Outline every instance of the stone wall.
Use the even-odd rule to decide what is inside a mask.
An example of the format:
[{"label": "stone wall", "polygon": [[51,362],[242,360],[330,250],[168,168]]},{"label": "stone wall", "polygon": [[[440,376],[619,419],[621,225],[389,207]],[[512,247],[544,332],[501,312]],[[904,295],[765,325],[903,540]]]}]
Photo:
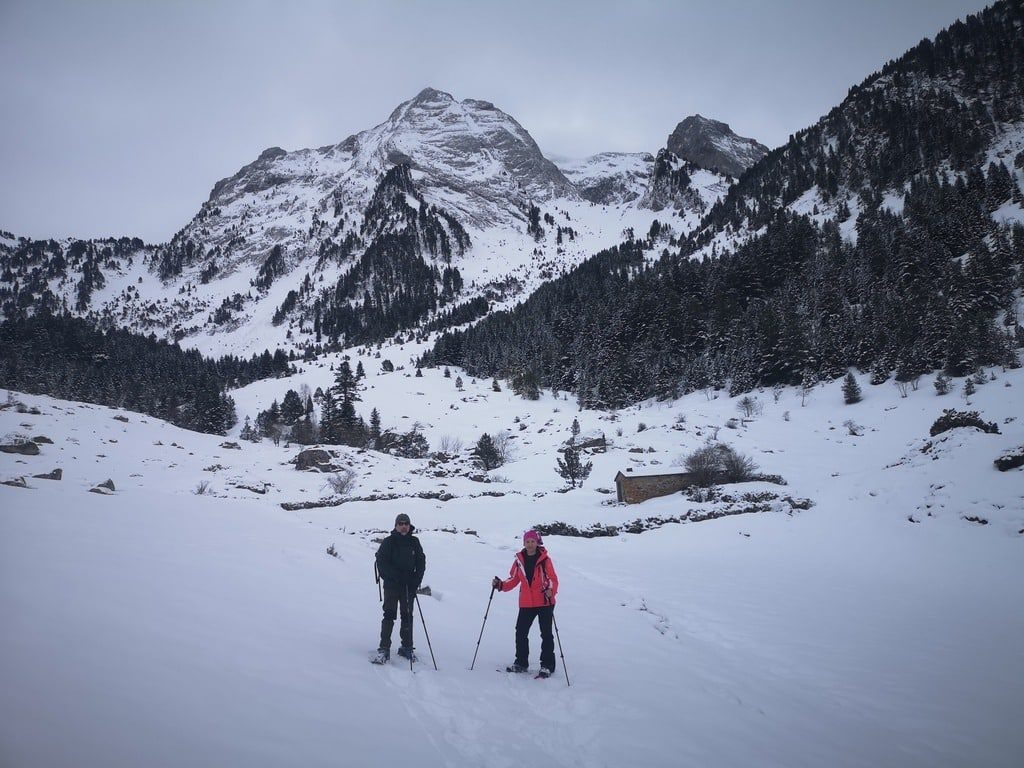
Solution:
[{"label": "stone wall", "polygon": [[618,500],[628,504],[639,503],[651,498],[673,494],[694,484],[693,476],[688,473],[681,473],[640,476],[631,476],[620,473],[616,479]]}]

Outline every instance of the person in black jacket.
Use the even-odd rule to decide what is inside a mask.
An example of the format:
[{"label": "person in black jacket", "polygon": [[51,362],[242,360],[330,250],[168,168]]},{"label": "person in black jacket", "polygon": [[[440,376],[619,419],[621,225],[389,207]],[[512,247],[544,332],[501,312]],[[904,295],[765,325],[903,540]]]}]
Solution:
[{"label": "person in black jacket", "polygon": [[378,654],[373,663],[385,663],[390,657],[391,638],[396,616],[396,609],[400,608],[400,647],[398,655],[415,660],[413,652],[413,602],[425,572],[425,556],[418,538],[413,535],[414,528],[408,515],[403,513],[396,517],[394,530],[381,544],[376,554],[376,562],[379,575],[383,582],[383,616]]}]

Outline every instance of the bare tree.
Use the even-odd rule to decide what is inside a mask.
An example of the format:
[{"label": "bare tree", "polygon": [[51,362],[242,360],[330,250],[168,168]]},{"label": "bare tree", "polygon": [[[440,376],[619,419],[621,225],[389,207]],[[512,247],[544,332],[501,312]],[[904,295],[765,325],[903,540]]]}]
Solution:
[{"label": "bare tree", "polygon": [[737,402],[737,408],[744,417],[748,419],[761,413],[763,409],[759,401],[749,395],[746,395]]},{"label": "bare tree", "polygon": [[327,483],[335,494],[339,496],[347,496],[353,489],[355,485],[356,477],[355,473],[349,469],[343,469],[338,472],[327,476]]},{"label": "bare tree", "polygon": [[515,446],[511,439],[512,437],[511,432],[504,431],[497,434],[493,437],[493,441],[494,447],[497,452],[502,464],[509,462],[515,458]]}]

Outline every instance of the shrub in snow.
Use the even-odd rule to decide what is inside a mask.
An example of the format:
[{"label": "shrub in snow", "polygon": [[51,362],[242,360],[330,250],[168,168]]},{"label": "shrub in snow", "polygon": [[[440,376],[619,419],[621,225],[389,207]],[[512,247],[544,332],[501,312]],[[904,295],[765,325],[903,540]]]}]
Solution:
[{"label": "shrub in snow", "polygon": [[751,480],[757,468],[756,463],[748,457],[738,452],[730,446],[721,443],[717,448],[720,458],[721,468],[720,472],[721,482],[745,482]]},{"label": "shrub in snow", "polygon": [[720,458],[715,445],[709,445],[698,449],[684,458],[683,464],[687,472],[694,476],[694,481],[698,486],[705,487],[713,485],[718,477],[720,466]]},{"label": "shrub in snow", "polygon": [[949,377],[945,373],[940,372],[933,383],[938,396],[948,394],[952,387],[952,383]]},{"label": "shrub in snow", "polygon": [[994,461],[995,466],[1001,471],[1006,471],[1024,466],[1024,445],[1005,453]]},{"label": "shrub in snow", "polygon": [[682,463],[688,473],[693,474],[696,485],[706,487],[718,483],[746,482],[754,479],[757,466],[753,460],[737,451],[729,445],[720,443],[711,443],[695,451],[684,458]]},{"label": "shrub in snow", "polygon": [[933,424],[930,429],[930,436],[935,436],[957,427],[973,427],[991,434],[1000,434],[999,426],[993,422],[986,422],[981,419],[977,411],[963,412],[952,409],[944,409],[943,413]]},{"label": "shrub in snow", "polygon": [[338,472],[328,475],[327,482],[335,495],[342,496],[347,496],[354,488],[356,477],[355,473],[349,469],[343,469]]},{"label": "shrub in snow", "polygon": [[208,492],[209,488],[209,481],[201,481],[196,487],[194,491],[194,495],[204,495]]},{"label": "shrub in snow", "polygon": [[857,424],[852,420],[846,420],[842,425],[847,428],[849,434],[853,436],[861,436],[863,429],[863,427]]},{"label": "shrub in snow", "polygon": [[454,457],[462,451],[463,445],[461,440],[456,437],[448,435],[440,436],[437,447],[437,453],[443,454],[448,457]]}]

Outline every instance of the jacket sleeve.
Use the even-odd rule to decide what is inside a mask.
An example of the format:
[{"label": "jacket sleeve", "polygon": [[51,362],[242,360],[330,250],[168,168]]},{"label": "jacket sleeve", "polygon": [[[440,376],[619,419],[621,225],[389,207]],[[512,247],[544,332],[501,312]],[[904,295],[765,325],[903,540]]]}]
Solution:
[{"label": "jacket sleeve", "polygon": [[398,580],[391,559],[391,542],[390,537],[384,540],[379,547],[376,554],[377,569],[383,581],[393,583]]},{"label": "jacket sleeve", "polygon": [[416,547],[416,557],[414,577],[414,586],[418,588],[421,583],[425,573],[426,562],[425,558],[425,554],[419,541],[417,538]]},{"label": "jacket sleeve", "polygon": [[522,574],[521,570],[518,566],[518,563],[515,559],[510,570],[509,578],[503,581],[501,585],[501,591],[510,591],[522,582]]},{"label": "jacket sleeve", "polygon": [[549,556],[544,564],[545,568],[545,572],[548,582],[547,586],[550,586],[553,601],[557,595],[559,584],[557,574],[552,561]]}]

